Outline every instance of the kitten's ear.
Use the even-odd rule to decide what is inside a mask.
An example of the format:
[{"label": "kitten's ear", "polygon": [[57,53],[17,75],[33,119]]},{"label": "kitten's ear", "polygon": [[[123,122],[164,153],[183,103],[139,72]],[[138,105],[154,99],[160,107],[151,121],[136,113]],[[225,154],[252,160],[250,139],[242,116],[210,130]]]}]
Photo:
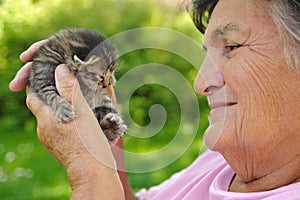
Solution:
[{"label": "kitten's ear", "polygon": [[73,71],[73,72],[78,73],[76,72],[80,71],[81,67],[85,62],[81,60],[81,59],[76,56],[78,55],[74,55],[73,58],[73,62],[71,62],[70,66]]},{"label": "kitten's ear", "polygon": [[100,58],[95,55],[93,55],[86,61],[84,62],[88,65],[94,65],[101,60],[100,59]]},{"label": "kitten's ear", "polygon": [[75,63],[79,66],[85,63],[84,61],[77,57],[77,55],[76,56],[75,54],[73,58]]}]

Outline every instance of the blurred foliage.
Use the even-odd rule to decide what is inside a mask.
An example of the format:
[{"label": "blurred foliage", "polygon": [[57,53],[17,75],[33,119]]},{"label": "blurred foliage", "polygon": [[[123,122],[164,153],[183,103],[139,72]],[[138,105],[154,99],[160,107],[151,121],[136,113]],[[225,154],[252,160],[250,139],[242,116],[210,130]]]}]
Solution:
[{"label": "blurred foliage", "polygon": [[[67,199],[70,191],[65,172],[46,151],[36,138],[36,121],[26,106],[25,99],[25,91],[13,93],[8,88],[8,84],[18,70],[23,64],[18,58],[20,53],[26,49],[34,42],[45,38],[52,33],[62,28],[69,27],[83,27],[95,30],[108,37],[123,31],[143,27],[161,27],[175,30],[194,38],[200,44],[201,36],[194,27],[189,15],[177,0],[100,0],[0,0],[0,75],[1,79],[0,90],[0,199]],[[135,123],[145,127],[150,121],[149,110],[152,105],[159,104],[163,106],[168,114],[167,120],[163,128],[156,136],[142,140],[128,135],[123,138],[126,151],[145,152],[162,147],[170,142],[180,123],[180,105],[175,96],[168,88],[154,84],[146,84],[135,91],[130,100],[130,114]],[[158,184],[169,177],[175,172],[179,171],[189,165],[198,155],[202,146],[202,135],[207,125],[207,116],[208,112],[206,100],[198,95],[199,107],[201,114],[197,137],[193,139],[193,142],[180,158],[165,168],[152,172],[147,173],[129,174],[130,183],[135,191]],[[195,67],[182,58],[171,53],[155,49],[143,49],[128,53],[120,57],[120,66],[116,74],[117,79],[121,78],[124,74],[136,66],[146,63],[154,62],[173,67],[192,84],[197,73]]]}]

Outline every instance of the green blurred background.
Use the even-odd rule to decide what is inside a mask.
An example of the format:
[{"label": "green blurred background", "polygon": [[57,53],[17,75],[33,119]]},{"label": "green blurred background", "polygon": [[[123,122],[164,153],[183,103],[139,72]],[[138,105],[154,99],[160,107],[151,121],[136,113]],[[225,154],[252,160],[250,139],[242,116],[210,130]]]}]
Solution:
[{"label": "green blurred background", "polygon": [[[57,30],[67,27],[83,27],[93,29],[108,37],[123,31],[143,27],[160,27],[172,29],[187,35],[201,44],[202,36],[194,27],[189,15],[180,1],[174,0],[0,0],[0,75],[1,79],[0,90],[0,199],[68,199],[70,191],[65,172],[45,150],[36,138],[36,121],[25,105],[25,91],[14,93],[7,88],[9,83],[23,63],[19,59],[19,54],[26,49],[34,42],[45,38]],[[150,149],[166,145],[173,137],[171,133],[176,133],[176,123],[180,122],[179,105],[173,93],[166,88],[155,84],[147,84],[137,89],[130,100],[130,113],[133,120],[141,126],[148,124],[150,119],[148,115],[149,109],[153,104],[161,104],[166,110],[168,117],[166,124],[156,137],[140,140],[130,135],[123,137],[126,151],[146,152]],[[208,110],[206,100],[198,94],[199,107],[201,114],[197,136],[184,154],[172,164],[154,172],[134,174],[128,174],[130,182],[135,191],[155,185],[170,177],[174,173],[188,166],[204,149],[202,141],[202,135],[208,123],[207,118]],[[134,51],[122,56],[120,60],[120,66],[116,74],[117,79],[134,67],[146,63],[161,63],[174,68],[192,84],[197,73],[196,69],[184,59],[171,53],[154,49],[143,49]]]}]

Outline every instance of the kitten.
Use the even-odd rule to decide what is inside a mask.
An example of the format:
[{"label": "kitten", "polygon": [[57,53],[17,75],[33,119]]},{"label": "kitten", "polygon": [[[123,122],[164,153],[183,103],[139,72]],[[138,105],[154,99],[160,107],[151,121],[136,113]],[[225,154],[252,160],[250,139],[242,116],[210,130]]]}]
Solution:
[{"label": "kitten", "polygon": [[65,64],[70,67],[77,76],[78,81],[83,94],[94,113],[103,131],[107,137],[111,141],[120,137],[124,134],[127,128],[122,119],[114,107],[111,100],[107,94],[103,89],[104,88],[115,83],[114,75],[113,74],[117,64],[117,52],[113,44],[100,35],[92,31],[86,29],[71,28],[61,30],[48,38],[47,43],[40,47],[33,59],[33,65],[29,79],[31,90],[40,99],[53,109],[59,122],[69,122],[75,118],[76,114],[71,105],[63,98],[58,93],[55,84],[54,70],[60,64]]}]

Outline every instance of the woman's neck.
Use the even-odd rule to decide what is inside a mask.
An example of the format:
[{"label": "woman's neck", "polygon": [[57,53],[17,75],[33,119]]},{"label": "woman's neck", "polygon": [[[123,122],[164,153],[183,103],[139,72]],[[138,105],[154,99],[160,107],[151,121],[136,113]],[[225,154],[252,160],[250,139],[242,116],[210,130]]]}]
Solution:
[{"label": "woman's neck", "polygon": [[287,164],[275,171],[271,173],[257,179],[247,182],[245,182],[239,177],[238,172],[233,179],[229,188],[229,191],[234,192],[257,192],[270,190],[278,188],[287,185],[295,183],[300,182],[300,155],[299,155],[291,162]]}]

